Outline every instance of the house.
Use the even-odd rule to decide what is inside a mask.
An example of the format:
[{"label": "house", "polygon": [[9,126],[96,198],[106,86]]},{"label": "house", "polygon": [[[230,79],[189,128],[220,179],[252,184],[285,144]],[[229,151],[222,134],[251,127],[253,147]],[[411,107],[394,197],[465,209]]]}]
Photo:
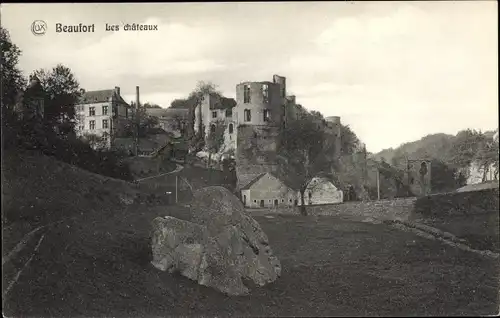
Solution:
[{"label": "house", "polygon": [[[319,177],[315,177],[308,184],[304,193],[304,201],[305,205],[328,204],[339,203],[343,202],[343,191],[338,189],[332,182],[325,178]],[[299,205],[301,205],[301,201],[299,198]],[[300,199],[300,192],[298,195]]]},{"label": "house", "polygon": [[286,185],[286,184],[271,173],[264,173],[259,175],[252,180],[245,186],[241,188],[241,198],[245,207],[253,208],[289,206],[297,205],[297,191]]},{"label": "house", "polygon": [[233,115],[233,111],[237,102],[231,98],[226,98],[214,93],[206,93],[199,104],[195,108],[194,112],[195,116],[194,121],[194,131],[197,132],[204,128],[204,134],[207,136],[216,129],[215,123],[218,121],[224,122],[225,126],[223,151],[228,151],[236,149],[236,129],[237,125],[236,116]]},{"label": "house", "polygon": [[78,136],[83,137],[87,135],[94,135],[102,138],[106,148],[110,148],[114,137],[120,136],[123,132],[127,123],[127,120],[131,114],[130,106],[120,95],[120,88],[115,86],[115,89],[92,91],[85,92],[78,104],[75,106],[76,120],[76,132]]}]

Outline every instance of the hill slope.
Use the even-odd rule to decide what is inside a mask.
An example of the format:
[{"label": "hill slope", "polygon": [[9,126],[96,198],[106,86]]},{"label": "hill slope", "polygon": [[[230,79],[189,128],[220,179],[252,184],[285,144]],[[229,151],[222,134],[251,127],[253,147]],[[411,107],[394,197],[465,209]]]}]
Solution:
[{"label": "hill slope", "polygon": [[98,212],[104,215],[128,204],[151,200],[164,201],[162,197],[155,195],[154,190],[146,185],[137,185],[118,179],[114,179],[90,172],[40,154],[35,152],[23,152],[3,151],[2,156],[2,213],[4,248],[8,250],[9,244],[15,244],[17,238],[37,226],[69,217],[82,216],[89,213]]}]

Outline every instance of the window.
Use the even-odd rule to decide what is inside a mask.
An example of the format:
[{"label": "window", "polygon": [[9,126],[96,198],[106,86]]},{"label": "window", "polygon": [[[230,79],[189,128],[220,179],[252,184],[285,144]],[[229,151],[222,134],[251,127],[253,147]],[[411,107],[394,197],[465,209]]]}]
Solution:
[{"label": "window", "polygon": [[244,112],[244,121],[246,122],[250,122],[251,120],[251,111],[249,109],[245,109]]},{"label": "window", "polygon": [[265,103],[269,103],[269,93],[268,86],[267,84],[263,84],[262,87],[263,102]]},{"label": "window", "polygon": [[284,199],[282,199],[281,202],[284,203]]},{"label": "window", "polygon": [[225,116],[228,117],[232,117],[232,109],[227,109],[225,112]]},{"label": "window", "polygon": [[89,124],[90,130],[94,130],[95,128],[95,120],[91,120],[90,122],[89,120]]},{"label": "window", "polygon": [[89,107],[89,116],[95,116],[95,107]]},{"label": "window", "polygon": [[217,118],[217,113],[218,112],[214,111],[212,113],[212,118]]},{"label": "window", "polygon": [[232,122],[230,125],[229,123],[229,126],[228,131],[229,129],[229,134],[232,134],[234,129]]},{"label": "window", "polygon": [[262,119],[267,122],[270,121],[270,110],[266,109],[265,108],[263,115],[264,118]]},{"label": "window", "polygon": [[128,108],[125,108],[125,116],[128,120]]},{"label": "window", "polygon": [[211,126],[211,130],[210,128],[211,133],[214,133],[216,131],[216,127],[213,123]]},{"label": "window", "polygon": [[244,103],[250,103],[250,86],[248,85],[244,85]]},{"label": "window", "polygon": [[108,121],[109,120],[106,119],[102,120],[102,128],[104,129],[108,129],[109,127]]},{"label": "window", "polygon": [[108,115],[108,106],[106,105],[107,106],[102,106],[102,115]]},{"label": "window", "polygon": [[80,132],[82,130],[84,130],[84,125],[80,125],[79,128]]}]

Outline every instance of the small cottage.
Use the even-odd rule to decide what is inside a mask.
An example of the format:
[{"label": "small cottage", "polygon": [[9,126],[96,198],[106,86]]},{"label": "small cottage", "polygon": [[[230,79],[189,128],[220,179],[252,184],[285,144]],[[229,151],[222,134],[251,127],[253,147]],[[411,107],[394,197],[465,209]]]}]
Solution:
[{"label": "small cottage", "polygon": [[245,207],[254,208],[274,207],[293,206],[297,204],[297,200],[296,191],[289,187],[271,173],[264,173],[257,176],[245,186],[241,188],[241,198]]},{"label": "small cottage", "polygon": [[[325,178],[319,177],[315,177],[308,184],[304,193],[304,200],[305,205],[330,204],[343,202],[343,192],[336,187],[332,182]],[[299,195],[299,205],[301,204],[300,199],[300,192]]]}]

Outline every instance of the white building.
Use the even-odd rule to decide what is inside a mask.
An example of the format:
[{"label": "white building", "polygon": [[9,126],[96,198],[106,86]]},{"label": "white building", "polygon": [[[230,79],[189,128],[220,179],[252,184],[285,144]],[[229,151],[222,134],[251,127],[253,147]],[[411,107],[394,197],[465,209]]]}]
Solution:
[{"label": "white building", "polygon": [[[343,192],[336,187],[333,183],[325,178],[315,177],[309,183],[304,193],[304,200],[305,205],[328,204],[339,203],[343,202]],[[299,205],[301,205],[301,201],[299,198]],[[300,192],[298,196],[300,199]]]},{"label": "white building", "polygon": [[194,131],[197,132],[203,127],[205,131],[205,136],[209,136],[210,132],[215,130],[215,123],[220,120],[225,123],[224,145],[220,151],[224,152],[236,149],[237,120],[233,115],[233,110],[236,104],[235,99],[222,97],[215,94],[206,94],[203,98],[200,104],[195,109]]},{"label": "white building", "polygon": [[245,207],[254,208],[292,206],[297,205],[297,192],[276,177],[270,173],[264,173],[259,175],[244,187],[241,190],[241,198]]},{"label": "white building", "polygon": [[120,88],[115,86],[115,89],[94,91],[89,91],[85,93],[78,105],[75,106],[76,116],[76,132],[78,136],[83,137],[87,135],[94,135],[103,138],[103,141],[107,148],[111,147],[112,138],[121,134],[126,125],[126,119],[131,115],[130,105],[126,103],[120,95]]}]

